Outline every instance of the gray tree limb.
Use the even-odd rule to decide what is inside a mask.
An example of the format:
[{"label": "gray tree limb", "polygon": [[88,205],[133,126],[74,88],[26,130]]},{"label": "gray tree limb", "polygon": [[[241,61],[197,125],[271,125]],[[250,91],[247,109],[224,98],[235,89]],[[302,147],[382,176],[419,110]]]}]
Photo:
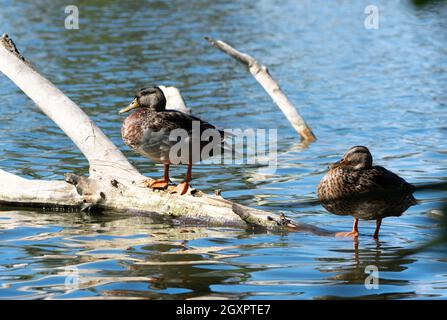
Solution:
[{"label": "gray tree limb", "polygon": [[221,40],[215,40],[209,37],[205,37],[208,42],[215,47],[233,58],[247,66],[249,71],[270,96],[284,114],[294,128],[305,142],[311,142],[317,140],[311,129],[307,124],[304,119],[299,113],[297,109],[290,101],[281,89],[278,84],[271,76],[267,68],[249,55],[241,52],[237,50]]}]

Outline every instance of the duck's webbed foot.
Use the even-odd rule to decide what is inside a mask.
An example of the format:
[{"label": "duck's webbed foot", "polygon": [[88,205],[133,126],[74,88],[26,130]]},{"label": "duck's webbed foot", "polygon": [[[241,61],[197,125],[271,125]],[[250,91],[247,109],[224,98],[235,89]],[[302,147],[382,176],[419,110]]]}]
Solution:
[{"label": "duck's webbed foot", "polygon": [[354,236],[352,237],[357,238],[359,234],[358,231],[358,218],[354,218],[354,221],[352,231],[348,232],[340,232],[336,233],[336,236],[341,236],[345,237]]},{"label": "duck's webbed foot", "polygon": [[183,195],[187,193],[190,187],[189,181],[190,183],[191,179],[192,169],[192,164],[188,164],[188,167],[186,176],[185,180],[176,187],[175,192],[179,194],[179,195]]},{"label": "duck's webbed foot", "polygon": [[340,232],[336,233],[336,236],[339,237],[350,237],[348,236],[358,237],[359,234],[358,231],[352,231],[348,232]]},{"label": "duck's webbed foot", "polygon": [[160,189],[164,190],[168,188],[169,182],[169,164],[164,164],[164,174],[162,179],[152,180],[154,179],[146,180],[145,181],[146,186],[152,189]]},{"label": "duck's webbed foot", "polygon": [[170,182],[163,179],[158,179],[156,180],[151,180],[147,182],[147,186],[150,188],[155,189],[163,189],[163,190],[167,188],[169,183]]},{"label": "duck's webbed foot", "polygon": [[176,187],[176,191],[179,195],[183,195],[187,193],[187,192],[190,187],[189,183],[187,182],[183,182],[181,183]]}]

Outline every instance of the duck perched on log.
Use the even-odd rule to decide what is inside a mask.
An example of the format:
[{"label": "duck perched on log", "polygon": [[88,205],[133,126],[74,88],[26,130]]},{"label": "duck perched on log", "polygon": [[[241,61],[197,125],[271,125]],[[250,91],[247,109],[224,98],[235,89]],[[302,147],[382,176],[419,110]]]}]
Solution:
[{"label": "duck perched on log", "polygon": [[[118,112],[121,114],[136,109],[133,113],[126,118],[121,129],[121,134],[125,144],[138,153],[158,163],[164,164],[164,175],[162,179],[149,181],[148,186],[154,189],[167,189],[169,182],[169,164],[187,164],[188,168],[184,182],[177,186],[176,192],[183,196],[188,190],[192,172],[192,164],[218,154],[215,150],[222,151],[224,147],[225,133],[211,124],[196,117],[179,111],[166,109],[166,99],[162,90],[156,86],[151,86],[140,89],[131,104]],[[202,134],[209,129],[209,136],[213,137],[212,141],[202,141]],[[205,146],[212,144],[206,148],[211,152],[202,152]]]},{"label": "duck perched on log", "polygon": [[[324,207],[329,211],[336,214],[350,214],[354,216],[354,222],[352,231],[347,233],[339,233],[336,235],[351,236],[358,237],[358,222],[359,218],[367,220],[376,219],[376,228],[374,234],[374,238],[378,238],[380,228],[382,220],[385,216],[399,215],[410,206],[416,203],[415,199],[412,195],[415,189],[414,186],[392,172],[380,166],[374,166],[372,155],[366,146],[354,146],[347,151],[341,160],[331,165],[329,171],[322,179],[317,188],[317,196]],[[378,210],[372,213],[371,209]],[[391,213],[392,210],[395,210],[395,214]]]}]

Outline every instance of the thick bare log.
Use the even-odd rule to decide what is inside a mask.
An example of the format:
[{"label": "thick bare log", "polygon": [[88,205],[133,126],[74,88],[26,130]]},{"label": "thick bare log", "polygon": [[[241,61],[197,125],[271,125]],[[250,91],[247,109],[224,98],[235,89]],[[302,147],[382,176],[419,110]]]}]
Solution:
[{"label": "thick bare log", "polygon": [[51,206],[68,207],[81,207],[84,203],[83,197],[79,195],[75,188],[71,185],[63,181],[55,181],[33,180],[25,179],[16,175],[0,170],[0,203],[7,204],[22,204],[25,206],[36,207],[34,206],[45,207]]},{"label": "thick bare log", "polygon": [[[82,210],[91,209],[108,210],[141,214],[154,214],[159,216],[202,224],[219,226],[256,227],[271,229],[284,229],[315,232],[314,228],[298,224],[276,214],[239,205],[224,199],[220,196],[210,196],[196,190],[182,196],[164,191],[154,191],[144,186],[141,182],[146,179],[125,157],[119,150],[78,106],[38,72],[19,54],[12,41],[6,35],[0,38],[0,70],[6,75],[34,101],[38,107],[58,125],[77,146],[89,161],[90,169],[90,177],[82,177],[75,174],[67,174],[64,181],[28,180],[0,170],[0,203],[11,205],[41,207],[72,208]],[[168,103],[170,107],[186,111],[186,107],[177,88],[164,88],[168,94]]]},{"label": "thick bare log", "polygon": [[311,129],[300,114],[281,89],[276,81],[271,76],[266,66],[262,65],[252,57],[235,49],[226,43],[220,40],[215,40],[208,37],[204,37],[210,44],[247,66],[249,71],[265,90],[285,115],[288,120],[304,141],[311,142],[317,140]]},{"label": "thick bare log", "polygon": [[193,195],[180,196],[163,191],[153,191],[137,184],[128,184],[112,178],[89,178],[72,174],[67,174],[64,181],[28,180],[7,172],[0,170],[0,204],[27,207],[37,207],[52,210],[56,209],[93,210],[111,210],[122,213],[159,216],[180,221],[184,224],[249,228],[282,229],[293,231],[305,231],[320,234],[330,234],[323,230],[306,225],[296,223],[282,216],[236,204],[219,196],[208,196],[199,191],[195,191]]}]

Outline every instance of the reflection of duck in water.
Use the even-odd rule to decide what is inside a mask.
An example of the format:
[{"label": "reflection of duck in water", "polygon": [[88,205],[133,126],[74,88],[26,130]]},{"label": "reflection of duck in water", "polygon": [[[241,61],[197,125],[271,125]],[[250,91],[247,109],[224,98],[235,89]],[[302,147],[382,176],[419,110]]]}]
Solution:
[{"label": "reflection of duck in water", "polygon": [[367,148],[363,146],[356,146],[349,149],[342,159],[331,165],[329,171],[321,181],[317,189],[317,195],[323,206],[329,211],[336,214],[354,216],[354,224],[351,232],[336,234],[348,236],[350,235],[358,236],[358,219],[372,220],[376,220],[376,229],[373,237],[378,238],[379,231],[382,219],[388,216],[399,216],[412,205],[416,204],[416,199],[411,195],[414,190],[414,186],[408,183],[397,175],[382,167],[372,165],[373,160],[371,154]]}]

